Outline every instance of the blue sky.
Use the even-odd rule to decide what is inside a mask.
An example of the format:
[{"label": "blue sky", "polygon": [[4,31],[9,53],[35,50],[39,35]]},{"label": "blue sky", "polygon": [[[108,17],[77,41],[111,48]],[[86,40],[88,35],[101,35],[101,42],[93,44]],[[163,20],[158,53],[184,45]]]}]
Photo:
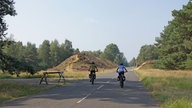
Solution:
[{"label": "blue sky", "polygon": [[121,52],[123,52],[128,61],[137,56],[141,47],[146,44],[155,44],[155,37],[159,37],[161,32],[168,23],[172,18],[171,11],[181,9],[183,5],[187,4],[189,0],[144,0],[140,1],[136,0],[15,0],[15,8],[18,14],[17,16],[13,17],[6,16],[5,19],[8,25],[8,37],[13,33],[15,41],[21,41],[25,44],[28,42],[34,43],[38,47],[44,40],[48,40],[52,41],[56,38],[60,44],[64,42],[66,38],[71,41],[74,48],[79,48],[81,52],[82,50],[91,51],[99,50],[103,51],[108,44],[112,43],[116,44],[119,48]]}]

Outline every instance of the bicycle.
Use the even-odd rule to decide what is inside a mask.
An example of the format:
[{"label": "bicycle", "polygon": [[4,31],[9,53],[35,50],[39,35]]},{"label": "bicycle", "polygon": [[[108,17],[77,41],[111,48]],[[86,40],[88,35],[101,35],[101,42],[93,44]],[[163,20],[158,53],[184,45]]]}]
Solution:
[{"label": "bicycle", "polygon": [[92,85],[94,85],[94,81],[96,77],[96,73],[94,72],[90,74],[90,81]]},{"label": "bicycle", "polygon": [[124,86],[125,76],[122,74],[119,75],[120,87],[123,88]]},{"label": "bicycle", "polygon": [[118,79],[120,82],[120,87],[123,88],[124,86],[125,77],[124,74],[126,72],[128,72],[126,68],[123,64],[122,62],[118,67],[117,66],[116,72],[119,74]]}]

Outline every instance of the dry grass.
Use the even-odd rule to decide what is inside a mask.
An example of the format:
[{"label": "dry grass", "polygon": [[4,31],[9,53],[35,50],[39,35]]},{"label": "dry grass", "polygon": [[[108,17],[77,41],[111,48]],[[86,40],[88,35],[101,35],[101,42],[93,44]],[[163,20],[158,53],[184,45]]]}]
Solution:
[{"label": "dry grass", "polygon": [[[192,71],[190,70],[164,70],[154,69],[147,67],[149,68],[143,68],[136,70],[136,72],[140,77],[145,86],[152,91],[153,94],[156,99],[161,105],[161,107],[166,108],[173,108],[172,106],[176,107],[174,106],[182,106],[182,108],[192,108]],[[186,103],[187,104],[182,104],[182,103]],[[148,64],[147,66],[149,66]]]},{"label": "dry grass", "polygon": [[[65,72],[65,77],[68,78],[88,78],[88,76],[90,72],[88,71],[68,71],[70,72]],[[108,73],[113,72],[116,70],[114,69],[97,69],[100,70],[96,73],[97,75],[98,76],[103,75]]]},{"label": "dry grass", "polygon": [[142,73],[142,75],[147,76],[158,77],[165,78],[169,77],[180,78],[192,78],[192,71],[190,70],[166,70],[152,69],[141,69],[136,71],[139,73]]},{"label": "dry grass", "polygon": [[[74,78],[81,79],[88,78],[88,76],[90,72],[88,71],[80,71],[70,70],[72,71],[67,71],[65,72],[64,70],[64,74],[65,78]],[[24,72],[20,73],[20,77],[18,78],[41,78],[43,76],[43,72],[47,72],[45,71],[39,71],[39,72],[33,75],[29,74],[30,73]],[[96,73],[97,75],[98,76],[112,72],[113,72],[117,69],[113,68],[115,69],[106,69],[101,68],[97,69],[100,70]],[[11,75],[7,73],[8,74],[4,74],[0,73],[0,78],[17,78],[16,75]],[[52,74],[48,75],[48,77],[58,78],[59,76],[59,74]],[[51,72],[51,70],[48,71]]]},{"label": "dry grass", "polygon": [[[90,72],[89,71],[85,71],[71,70],[69,72],[69,70],[65,72],[64,73],[65,78],[74,78],[81,79],[88,78],[88,76]],[[96,73],[98,77],[99,76],[102,75],[113,72],[117,69],[113,68],[115,69],[106,69],[101,68],[97,69],[100,70]],[[57,74],[53,74],[51,75],[47,76],[49,77],[59,77],[59,75]],[[40,71],[42,72],[38,72],[37,76],[38,74],[38,76],[42,76],[44,71]]]}]

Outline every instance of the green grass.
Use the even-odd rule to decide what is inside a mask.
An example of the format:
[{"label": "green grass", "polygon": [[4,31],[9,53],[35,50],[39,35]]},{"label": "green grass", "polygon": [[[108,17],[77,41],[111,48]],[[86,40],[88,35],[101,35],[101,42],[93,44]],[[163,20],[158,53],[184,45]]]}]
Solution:
[{"label": "green grass", "polygon": [[166,108],[192,108],[192,100],[190,99],[184,98],[179,99],[171,100],[165,103],[163,107]]},{"label": "green grass", "polygon": [[164,78],[150,77],[146,77],[142,80],[145,86],[152,91],[153,91],[154,95],[156,96],[158,101],[162,103],[163,103],[170,99],[176,98],[181,99],[179,98],[187,97],[188,99],[192,99],[192,79],[175,78]]},{"label": "green grass", "polygon": [[4,82],[0,82],[0,103],[4,102],[4,101],[16,98],[25,96],[35,94],[40,92],[43,91],[47,90],[53,87],[54,86],[50,87],[34,86],[31,85],[21,84],[16,83],[12,82],[6,82],[2,81]]},{"label": "green grass", "polygon": [[24,73],[20,74],[20,77],[18,77],[14,74],[12,75],[8,73],[0,73],[0,79],[4,79],[8,78],[12,79],[13,78],[40,78],[43,76],[40,74],[35,74],[33,75]]},{"label": "green grass", "polygon": [[9,74],[1,74],[0,72],[0,79],[9,78],[13,78],[13,76]]}]

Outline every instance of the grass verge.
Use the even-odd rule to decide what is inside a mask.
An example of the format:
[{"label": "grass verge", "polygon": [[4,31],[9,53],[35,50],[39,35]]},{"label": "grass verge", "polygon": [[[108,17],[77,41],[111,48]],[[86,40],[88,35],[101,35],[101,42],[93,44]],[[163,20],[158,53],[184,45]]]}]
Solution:
[{"label": "grass verge", "polygon": [[0,73],[0,79],[9,78],[13,78],[13,76],[9,74],[5,73],[7,74],[4,74]]},{"label": "grass verge", "polygon": [[[69,72],[64,72],[65,79],[66,78],[70,78],[79,79],[83,79],[88,78],[88,76],[90,72],[88,71],[67,71]],[[98,73],[97,71],[96,74],[98,76],[100,76],[108,73],[115,72],[116,69],[104,69],[106,70],[102,69],[99,69]],[[53,75],[48,75],[48,77],[55,77],[56,78],[57,77],[58,79],[58,74],[51,74]]]},{"label": "grass verge", "polygon": [[161,107],[164,108],[192,108],[192,73],[191,71],[177,70],[168,71],[164,70],[152,69],[138,69],[140,70],[136,70],[136,72],[140,77],[142,81],[147,88],[151,90],[155,98],[160,104]]},{"label": "grass verge", "polygon": [[[33,75],[32,75],[28,73],[24,72],[20,74],[20,77],[16,77],[15,73],[14,75],[11,75],[7,73],[4,74],[0,72],[0,79],[4,79],[8,78],[12,79],[10,78],[41,78],[43,76],[43,72],[39,72]],[[66,78],[75,78],[77,79],[88,78],[88,76],[90,72],[88,71],[71,71],[67,72],[64,72],[65,79]],[[117,69],[98,69],[100,70],[96,73],[98,76],[112,72],[113,72]],[[53,75],[49,75],[47,76],[53,78],[57,78],[60,76],[57,74],[51,74]]]},{"label": "grass verge", "polygon": [[1,81],[0,84],[0,103],[2,103],[2,102],[16,98],[25,96],[34,94],[50,89],[54,87],[52,86],[36,86],[32,85],[20,84],[13,82],[9,82]]}]

